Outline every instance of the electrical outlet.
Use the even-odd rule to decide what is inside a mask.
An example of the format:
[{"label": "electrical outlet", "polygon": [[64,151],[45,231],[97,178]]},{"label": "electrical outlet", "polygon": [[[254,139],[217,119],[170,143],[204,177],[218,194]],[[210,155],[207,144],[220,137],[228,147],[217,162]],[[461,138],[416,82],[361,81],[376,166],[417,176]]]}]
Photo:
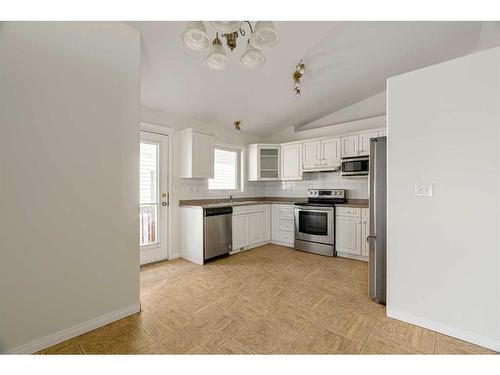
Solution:
[{"label": "electrical outlet", "polygon": [[433,194],[433,184],[415,184],[415,196],[426,197],[431,197]]}]

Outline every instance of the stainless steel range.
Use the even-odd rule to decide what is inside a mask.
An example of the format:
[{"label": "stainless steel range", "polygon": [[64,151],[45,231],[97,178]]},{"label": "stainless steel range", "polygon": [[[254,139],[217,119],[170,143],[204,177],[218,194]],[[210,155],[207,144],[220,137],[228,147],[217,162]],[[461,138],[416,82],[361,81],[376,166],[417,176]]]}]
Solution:
[{"label": "stainless steel range", "polygon": [[335,245],[335,203],[345,203],[346,199],[346,191],[343,189],[326,189],[322,190],[316,189],[308,189],[308,203],[295,203],[295,236],[294,247],[298,250],[329,256],[336,256]]}]

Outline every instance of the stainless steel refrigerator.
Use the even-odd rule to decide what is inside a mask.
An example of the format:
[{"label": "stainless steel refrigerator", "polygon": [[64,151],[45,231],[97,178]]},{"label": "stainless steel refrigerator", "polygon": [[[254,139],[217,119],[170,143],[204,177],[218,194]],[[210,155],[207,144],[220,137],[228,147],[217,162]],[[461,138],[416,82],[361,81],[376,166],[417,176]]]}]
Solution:
[{"label": "stainless steel refrigerator", "polygon": [[386,210],[387,192],[386,180],[387,158],[387,137],[371,138],[370,147],[369,177],[370,193],[370,224],[369,235],[366,240],[369,241],[369,294],[370,298],[381,304],[386,304],[386,271],[387,265],[386,258],[387,208]]}]

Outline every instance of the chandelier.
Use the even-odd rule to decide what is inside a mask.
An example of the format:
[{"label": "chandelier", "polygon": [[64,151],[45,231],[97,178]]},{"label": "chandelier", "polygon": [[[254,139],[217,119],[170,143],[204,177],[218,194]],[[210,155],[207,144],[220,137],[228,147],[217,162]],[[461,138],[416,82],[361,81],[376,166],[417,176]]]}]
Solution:
[{"label": "chandelier", "polygon": [[232,52],[237,45],[237,40],[239,36],[246,37],[246,32],[243,26],[248,25],[250,32],[245,49],[240,58],[240,64],[247,68],[252,69],[264,64],[265,58],[261,50],[276,45],[279,39],[277,32],[272,21],[259,21],[255,23],[255,29],[249,21],[213,21],[209,22],[215,31],[215,37],[212,42],[202,21],[190,21],[181,36],[185,46],[193,50],[200,51],[210,50],[205,60],[208,67],[217,70],[224,70],[229,60],[220,37],[225,39],[226,46]]}]

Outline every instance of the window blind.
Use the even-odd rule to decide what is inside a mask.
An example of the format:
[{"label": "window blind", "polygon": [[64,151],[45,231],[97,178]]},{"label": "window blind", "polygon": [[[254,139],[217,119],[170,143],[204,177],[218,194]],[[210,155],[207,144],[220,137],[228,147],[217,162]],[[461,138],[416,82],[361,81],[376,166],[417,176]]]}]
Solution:
[{"label": "window blind", "polygon": [[237,190],[238,170],[238,152],[215,148],[214,163],[214,178],[209,180],[209,190]]}]

